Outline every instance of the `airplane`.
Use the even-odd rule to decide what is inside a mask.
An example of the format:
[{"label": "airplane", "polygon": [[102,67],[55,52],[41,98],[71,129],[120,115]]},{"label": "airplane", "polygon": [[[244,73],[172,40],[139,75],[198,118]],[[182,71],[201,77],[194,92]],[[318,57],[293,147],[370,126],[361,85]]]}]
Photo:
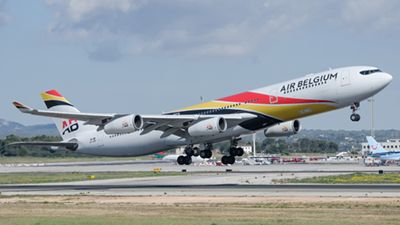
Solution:
[{"label": "airplane", "polygon": [[157,159],[161,159],[165,157],[167,155],[165,153],[162,152],[156,153],[150,156],[154,159],[157,158]]},{"label": "airplane", "polygon": [[378,158],[384,161],[391,160],[395,161],[399,161],[400,159],[400,152],[390,152],[384,149],[375,139],[370,136],[367,136],[366,138],[369,144],[372,154],[368,154],[367,156],[375,158]]},{"label": "airplane", "polygon": [[185,155],[178,157],[178,165],[191,164],[191,156],[199,156],[203,158],[210,158],[214,143],[230,140],[229,155],[225,155],[221,158],[222,164],[233,164],[236,156],[243,156],[243,149],[236,146],[241,137],[263,130],[265,137],[282,137],[297,134],[301,128],[299,118],[306,117],[350,106],[352,111],[350,119],[355,122],[360,120],[360,115],[355,112],[359,109],[361,101],[365,100],[383,90],[392,81],[392,76],[375,67],[365,66],[356,66],[333,69],[268,86],[165,113],[158,115],[118,114],[82,113],[54,89],[40,94],[49,110],[37,110],[17,102],[12,103],[23,113],[42,116],[52,117],[63,139],[63,142],[17,142],[9,145],[29,145],[50,146],[54,150],[68,150],[90,155],[102,156],[127,157],[153,154],[175,148],[185,146]]}]

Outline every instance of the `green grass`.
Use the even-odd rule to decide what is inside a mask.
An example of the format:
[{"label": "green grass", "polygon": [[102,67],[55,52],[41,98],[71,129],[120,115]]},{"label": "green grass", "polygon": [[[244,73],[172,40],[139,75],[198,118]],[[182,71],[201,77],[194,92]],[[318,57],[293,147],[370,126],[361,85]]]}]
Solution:
[{"label": "green grass", "polygon": [[352,173],[354,174],[349,174],[330,176],[323,176],[308,178],[299,179],[297,178],[277,180],[272,180],[273,182],[280,183],[308,183],[329,184],[387,184],[396,183],[396,184],[400,183],[400,173],[387,173],[381,174],[373,173],[375,174],[369,173]]},{"label": "green grass", "polygon": [[[95,180],[109,179],[130,178],[149,177],[172,176],[181,176],[186,174],[171,172],[87,172],[83,173],[79,172],[67,173],[61,173],[39,172],[31,172],[27,173],[6,173],[0,175],[0,184],[19,184],[42,183],[70,182],[78,181]],[[94,176],[94,178],[90,178],[87,176]]]}]

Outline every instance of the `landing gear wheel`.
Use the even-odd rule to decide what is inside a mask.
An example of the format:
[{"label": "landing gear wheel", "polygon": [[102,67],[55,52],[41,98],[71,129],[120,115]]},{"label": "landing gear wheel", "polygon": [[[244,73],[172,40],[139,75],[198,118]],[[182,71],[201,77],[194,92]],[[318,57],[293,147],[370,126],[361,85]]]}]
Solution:
[{"label": "landing gear wheel", "polygon": [[200,149],[198,147],[194,147],[193,150],[193,156],[197,157],[198,156],[200,155]]},{"label": "landing gear wheel", "polygon": [[212,153],[211,150],[204,150],[200,152],[200,157],[204,159],[207,158],[211,158],[212,157]]},{"label": "landing gear wheel", "polygon": [[350,117],[351,121],[355,122],[359,121],[361,117],[360,116],[359,114],[352,114]]},{"label": "landing gear wheel", "polygon": [[190,147],[186,147],[185,150],[186,155],[189,156],[193,156],[194,154],[194,149]]},{"label": "landing gear wheel", "polygon": [[180,155],[177,159],[177,163],[180,165],[181,165],[185,164],[186,160],[186,157],[181,155],[181,157]]},{"label": "landing gear wheel", "polygon": [[205,150],[207,155],[206,158],[211,158],[212,157],[212,153],[211,150]]},{"label": "landing gear wheel", "polygon": [[221,159],[221,162],[226,165],[228,164],[232,164],[231,165],[235,163],[235,157],[233,156],[225,156],[227,155],[223,156]]},{"label": "landing gear wheel", "polygon": [[229,153],[232,157],[233,156],[239,155],[236,153],[238,153],[237,148],[232,147],[229,149]]},{"label": "landing gear wheel", "polygon": [[207,154],[205,150],[204,150],[200,152],[200,157],[204,159],[207,158]]},{"label": "landing gear wheel", "polygon": [[192,158],[190,156],[186,156],[185,159],[185,163],[186,165],[190,165],[192,162]]},{"label": "landing gear wheel", "polygon": [[240,156],[238,157],[243,156],[244,152],[243,148],[237,148],[237,156]]},{"label": "landing gear wheel", "polygon": [[232,165],[233,164],[235,163],[235,157],[233,156],[229,156],[228,159],[228,163]]},{"label": "landing gear wheel", "polygon": [[221,162],[225,165],[228,164],[228,159],[229,161],[228,156],[224,156],[221,158]]}]

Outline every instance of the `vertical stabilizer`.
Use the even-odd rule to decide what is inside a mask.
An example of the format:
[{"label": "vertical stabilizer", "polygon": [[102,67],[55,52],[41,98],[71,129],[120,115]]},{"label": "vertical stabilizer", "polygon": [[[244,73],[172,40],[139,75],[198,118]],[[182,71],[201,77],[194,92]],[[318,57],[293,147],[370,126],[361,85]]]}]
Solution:
[{"label": "vertical stabilizer", "polygon": [[[95,130],[94,126],[88,125],[84,125],[83,121],[72,120],[72,119],[53,118],[53,119],[62,138],[67,141],[75,137],[81,132],[89,130]],[[51,90],[40,94],[42,97],[49,111],[70,112],[79,113],[79,110],[76,108],[60,94],[55,90]]]},{"label": "vertical stabilizer", "polygon": [[368,136],[366,137],[370,147],[370,151],[371,150],[373,154],[380,153],[385,153],[387,152],[378,142],[377,143],[375,139],[370,136]]}]

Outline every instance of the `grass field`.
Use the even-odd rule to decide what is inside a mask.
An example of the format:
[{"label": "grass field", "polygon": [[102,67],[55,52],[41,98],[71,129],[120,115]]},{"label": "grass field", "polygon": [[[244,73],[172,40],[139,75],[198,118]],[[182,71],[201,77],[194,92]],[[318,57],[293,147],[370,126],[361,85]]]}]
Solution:
[{"label": "grass field", "polygon": [[389,173],[379,174],[373,173],[375,174],[369,173],[354,173],[352,174],[346,174],[330,176],[321,176],[309,178],[305,178],[301,179],[296,178],[273,180],[271,181],[278,183],[307,183],[330,184],[381,184],[400,183],[400,173]]},{"label": "grass field", "polygon": [[1,224],[107,224],[213,224],[398,224],[398,215],[400,208],[399,198],[373,198],[365,197],[359,198],[325,197],[225,197],[167,196],[118,197],[96,196],[10,196],[0,198],[0,218]]},{"label": "grass field", "polygon": [[108,172],[89,172],[85,173],[79,172],[67,173],[35,172],[13,173],[6,173],[0,175],[0,184],[20,184],[43,183],[71,182],[78,181],[94,180],[111,179],[131,178],[148,177],[173,176],[182,176],[187,174],[171,172],[118,172],[110,171]]}]

